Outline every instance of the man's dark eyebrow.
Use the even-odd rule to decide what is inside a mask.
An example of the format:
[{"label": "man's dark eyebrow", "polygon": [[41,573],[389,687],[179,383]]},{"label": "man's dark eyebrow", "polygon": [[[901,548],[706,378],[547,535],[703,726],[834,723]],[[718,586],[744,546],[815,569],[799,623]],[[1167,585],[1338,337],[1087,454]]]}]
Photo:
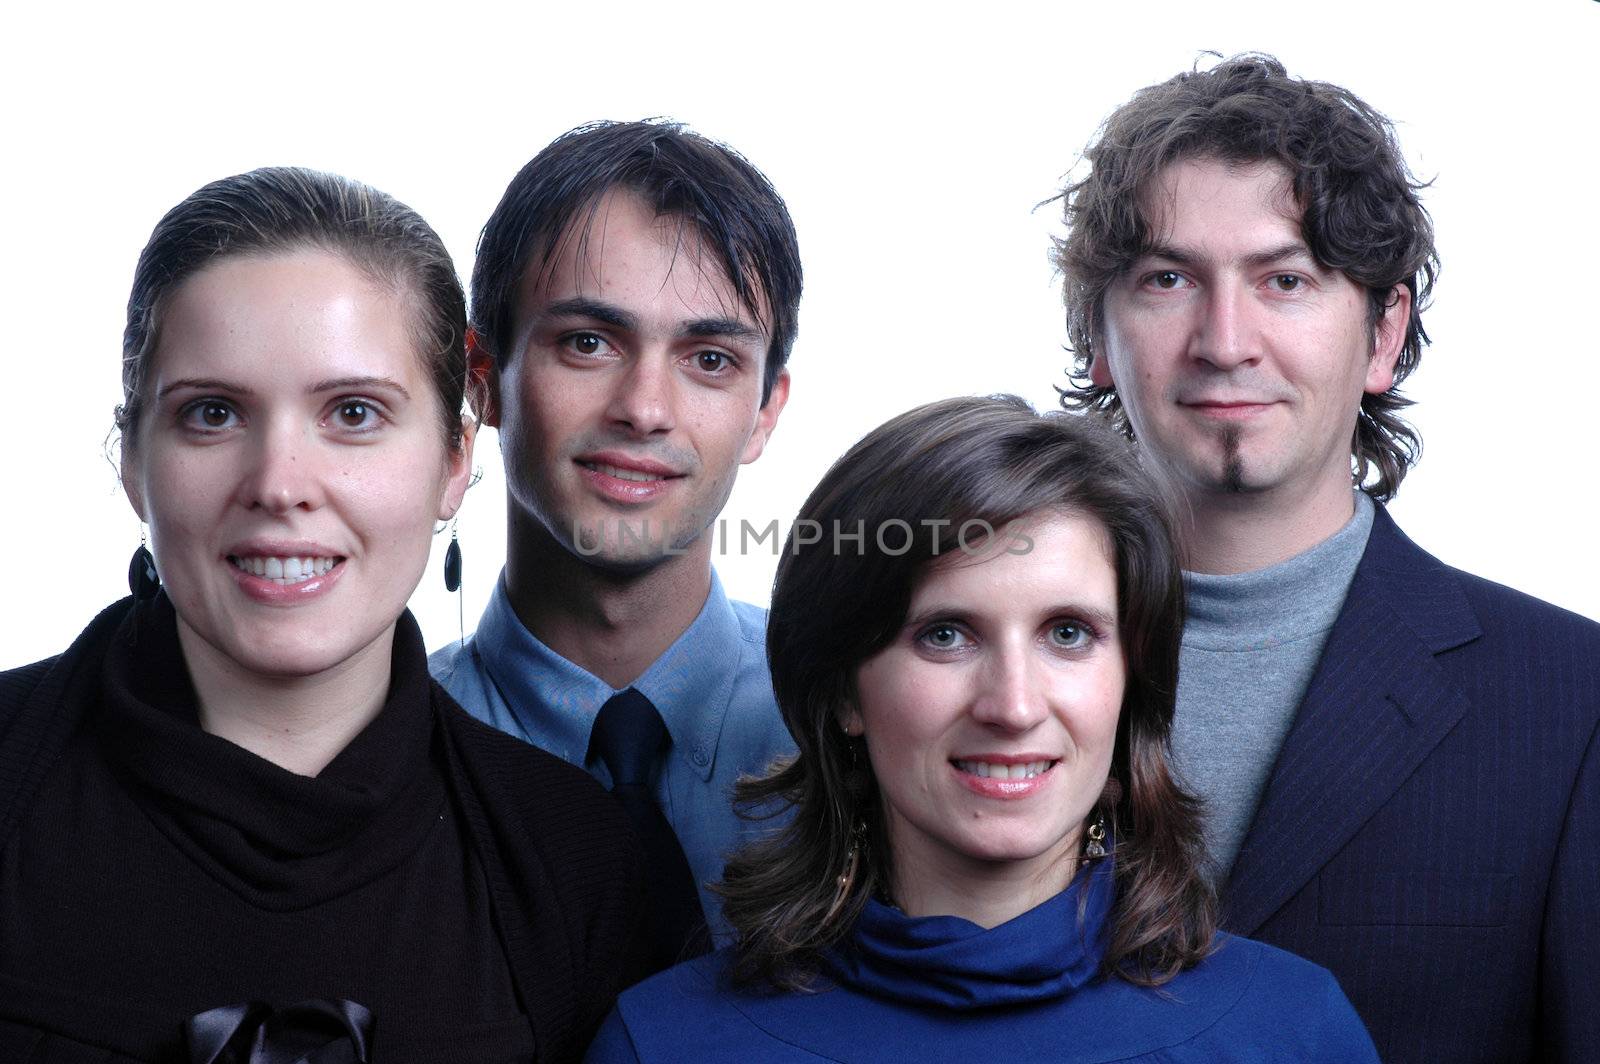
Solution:
[{"label": "man's dark eyebrow", "polygon": [[[544,318],[587,318],[626,331],[636,331],[639,326],[638,317],[611,303],[584,297],[574,297],[549,304],[538,311],[538,316]],[[766,339],[761,330],[737,318],[719,317],[686,321],[678,330],[678,338],[718,338],[753,343],[762,343]]]},{"label": "man's dark eyebrow", "polygon": [[634,331],[638,325],[638,318],[621,308],[609,303],[584,297],[574,297],[549,304],[537,312],[538,317],[588,318],[625,331]]},{"label": "man's dark eyebrow", "polygon": [[1246,267],[1261,267],[1288,259],[1303,258],[1315,263],[1317,261],[1308,248],[1302,241],[1291,241],[1276,247],[1247,255],[1243,260]]},{"label": "man's dark eyebrow", "polygon": [[[1316,261],[1309,249],[1302,241],[1296,240],[1246,255],[1242,261],[1246,267],[1255,268],[1292,258],[1303,258]],[[1158,244],[1147,248],[1140,258],[1150,258],[1168,261],[1183,267],[1192,267],[1200,261],[1200,257],[1187,249],[1165,244]]]},{"label": "man's dark eyebrow", "polygon": [[689,321],[679,328],[679,337],[685,339],[707,337],[758,344],[765,342],[765,337],[762,331],[745,322],[731,318],[712,318]]},{"label": "man's dark eyebrow", "polygon": [[1159,259],[1169,261],[1175,264],[1186,267],[1193,266],[1198,260],[1196,256],[1184,249],[1170,245],[1158,244],[1147,248],[1140,254],[1139,259]]}]

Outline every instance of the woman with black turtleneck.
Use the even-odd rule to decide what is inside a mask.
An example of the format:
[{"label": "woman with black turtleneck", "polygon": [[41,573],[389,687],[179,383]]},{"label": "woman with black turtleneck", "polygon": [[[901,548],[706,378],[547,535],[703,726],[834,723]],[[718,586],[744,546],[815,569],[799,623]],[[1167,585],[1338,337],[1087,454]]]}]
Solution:
[{"label": "woman with black turtleneck", "polygon": [[463,294],[439,238],[409,209],[367,186],[312,171],[270,168],[212,183],[178,205],[158,225],[138,264],[124,344],[122,483],[152,539],[130,569],[133,597],[107,608],[63,655],[0,676],[0,1059],[115,1062],[559,1061],[578,1057],[630,966],[637,858],[621,812],[585,773],[471,720],[429,679],[421,634],[404,606],[425,565],[435,522],[452,517],[468,484],[473,427],[460,416],[466,376]]}]

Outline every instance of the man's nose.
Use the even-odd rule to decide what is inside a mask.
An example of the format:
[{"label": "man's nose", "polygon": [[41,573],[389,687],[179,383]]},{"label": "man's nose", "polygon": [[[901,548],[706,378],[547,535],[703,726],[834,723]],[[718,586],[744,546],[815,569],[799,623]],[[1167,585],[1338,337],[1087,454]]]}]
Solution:
[{"label": "man's nose", "polygon": [[626,428],[634,435],[643,436],[669,431],[675,426],[675,382],[669,356],[665,353],[646,350],[630,358],[624,372],[615,378],[608,411],[613,423]]},{"label": "man's nose", "polygon": [[1204,300],[1191,345],[1191,353],[1194,358],[1222,370],[1230,370],[1257,360],[1260,356],[1258,331],[1255,326],[1255,307],[1248,293],[1241,284],[1226,283],[1212,287]]}]

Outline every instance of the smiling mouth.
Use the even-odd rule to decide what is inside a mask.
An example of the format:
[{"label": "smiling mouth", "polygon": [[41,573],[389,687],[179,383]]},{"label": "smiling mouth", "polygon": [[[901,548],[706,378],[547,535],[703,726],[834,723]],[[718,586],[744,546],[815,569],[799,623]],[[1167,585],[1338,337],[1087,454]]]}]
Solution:
[{"label": "smiling mouth", "polygon": [[238,556],[228,554],[227,561],[242,572],[267,580],[280,586],[292,586],[326,574],[344,561],[343,557]]},{"label": "smiling mouth", "polygon": [[619,480],[645,483],[662,481],[670,478],[665,475],[596,462],[580,461],[580,465],[588,469]]},{"label": "smiling mouth", "polygon": [[1018,764],[1003,764],[978,761],[954,760],[952,763],[959,771],[982,778],[1005,779],[1029,779],[1034,778],[1048,771],[1057,764],[1059,760],[1043,760]]}]

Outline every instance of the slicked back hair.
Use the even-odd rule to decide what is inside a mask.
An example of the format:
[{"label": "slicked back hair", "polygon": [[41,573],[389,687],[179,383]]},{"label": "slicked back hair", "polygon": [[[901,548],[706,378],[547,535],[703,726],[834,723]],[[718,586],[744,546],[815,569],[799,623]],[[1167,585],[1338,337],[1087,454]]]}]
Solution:
[{"label": "slicked back hair", "polygon": [[744,308],[764,327],[770,339],[763,371],[763,405],[788,358],[796,335],[802,276],[796,234],[786,206],[766,177],[736,151],[671,122],[651,120],[634,122],[596,122],[562,134],[522,168],[510,184],[480,235],[471,283],[471,325],[502,370],[513,355],[517,295],[528,270],[546,270],[563,240],[575,235],[582,240],[603,196],[614,188],[637,195],[658,215],[688,224],[725,274]]},{"label": "slicked back hair", "polygon": [[[857,670],[902,630],[918,583],[929,569],[971,547],[968,529],[986,524],[997,533],[1014,521],[1058,511],[1090,519],[1103,530],[1116,569],[1117,625],[1127,673],[1110,770],[1119,787],[1104,790],[1098,803],[1115,836],[1116,893],[1103,968],[1132,982],[1155,986],[1208,955],[1216,925],[1215,898],[1203,877],[1200,805],[1172,778],[1167,765],[1185,602],[1171,519],[1159,489],[1115,432],[1094,420],[1057,411],[1041,416],[1015,396],[938,401],[899,415],[867,435],[834,464],[804,504],[778,567],[769,617],[767,651],[778,705],[799,752],[791,762],[736,787],[740,807],[753,814],[793,809],[782,830],[733,854],[723,872],[724,914],[737,933],[734,979],[797,990],[811,986],[823,952],[845,938],[874,890],[891,882],[891,860],[879,790],[860,742],[841,732],[841,713],[853,703]],[[857,549],[838,549],[838,529],[860,532]],[[867,837],[850,874],[858,824]],[[823,529],[821,536],[797,536],[801,527]],[[894,524],[917,531],[874,534]]]},{"label": "slicked back hair", "polygon": [[343,256],[377,283],[392,289],[410,309],[418,351],[436,391],[444,434],[452,447],[460,446],[467,361],[465,296],[449,255],[438,235],[415,211],[379,190],[341,176],[297,167],[267,167],[211,182],[185,198],[160,220],[140,255],[127,308],[123,345],[123,401],[115,411],[116,427],[131,444],[146,401],[145,388],[160,337],[162,313],[171,294],[187,279],[219,260],[244,255],[269,255],[314,248]]},{"label": "slicked back hair", "polygon": [[1055,261],[1063,277],[1069,347],[1074,357],[1062,402],[1067,408],[1097,411],[1131,439],[1134,433],[1115,390],[1094,385],[1089,374],[1103,330],[1105,291],[1153,244],[1152,219],[1146,217],[1149,194],[1169,165],[1188,159],[1216,159],[1229,164],[1278,163],[1288,172],[1295,200],[1303,211],[1301,235],[1321,265],[1340,271],[1367,291],[1369,328],[1375,329],[1398,285],[1411,292],[1411,312],[1391,386],[1384,394],[1364,394],[1351,447],[1355,481],[1380,502],[1391,498],[1420,454],[1421,438],[1399,413],[1411,404],[1399,387],[1417,366],[1428,339],[1420,321],[1439,267],[1431,219],[1416,195],[1424,185],[1411,176],[1388,119],[1348,90],[1326,83],[1296,79],[1272,56],[1246,53],[1141,90],[1107,119],[1085,153],[1090,172],[1060,193],[1069,234],[1056,244]]}]

